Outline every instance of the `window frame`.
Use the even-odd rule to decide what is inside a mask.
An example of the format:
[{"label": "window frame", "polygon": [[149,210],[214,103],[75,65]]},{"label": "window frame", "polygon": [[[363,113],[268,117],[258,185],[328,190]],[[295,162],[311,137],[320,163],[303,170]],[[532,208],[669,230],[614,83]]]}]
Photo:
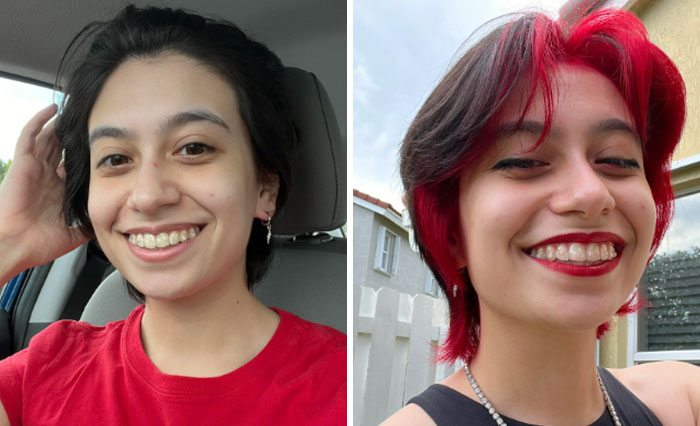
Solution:
[{"label": "window frame", "polygon": [[[385,226],[380,225],[378,234],[375,258],[374,269],[388,276],[395,276],[398,272],[398,266],[400,246],[400,237]],[[386,246],[387,236],[393,239],[393,244],[391,244],[388,250],[385,250]],[[387,261],[385,267],[383,261],[385,252]]]},{"label": "window frame", "polygon": [[[629,367],[643,363],[659,361],[680,361],[696,363],[700,363],[700,349],[686,350],[642,351],[638,350],[638,331],[639,322],[638,313],[634,313],[627,316],[627,366]],[[700,154],[698,154],[677,162],[672,165],[672,180],[674,191],[674,199],[677,199],[696,194],[700,194]]]}]

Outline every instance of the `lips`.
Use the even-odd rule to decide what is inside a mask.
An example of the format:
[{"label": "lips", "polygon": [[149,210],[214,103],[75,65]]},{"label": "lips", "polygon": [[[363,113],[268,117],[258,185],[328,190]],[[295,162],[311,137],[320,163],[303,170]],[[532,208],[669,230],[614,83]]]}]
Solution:
[{"label": "lips", "polygon": [[601,275],[612,271],[619,264],[620,256],[625,246],[624,240],[616,234],[604,232],[588,233],[573,233],[559,235],[542,241],[523,251],[534,260],[544,266],[556,271],[576,276],[590,276]]},{"label": "lips", "polygon": [[[151,263],[165,262],[185,252],[195,241],[205,226],[191,223],[178,223],[176,224],[171,224],[148,227],[131,228],[122,233],[124,236],[128,247],[132,254],[143,261]],[[175,234],[179,237],[177,242],[171,239]],[[187,236],[183,239],[181,232],[186,230]],[[159,245],[158,239],[162,240]],[[149,241],[145,241],[148,237]]]}]

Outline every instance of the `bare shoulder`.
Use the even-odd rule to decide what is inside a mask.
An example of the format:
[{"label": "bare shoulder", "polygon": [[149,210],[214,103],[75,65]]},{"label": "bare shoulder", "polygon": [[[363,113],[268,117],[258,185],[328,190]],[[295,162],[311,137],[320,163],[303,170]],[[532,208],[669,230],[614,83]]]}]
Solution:
[{"label": "bare shoulder", "polygon": [[408,404],[383,422],[382,421],[381,426],[394,426],[392,425],[401,426],[434,426],[435,424],[425,411],[415,404]]},{"label": "bare shoulder", "polygon": [[700,425],[700,368],[688,363],[670,361],[649,363],[623,369],[609,369],[610,373],[614,376],[653,411],[663,424],[684,425]]}]

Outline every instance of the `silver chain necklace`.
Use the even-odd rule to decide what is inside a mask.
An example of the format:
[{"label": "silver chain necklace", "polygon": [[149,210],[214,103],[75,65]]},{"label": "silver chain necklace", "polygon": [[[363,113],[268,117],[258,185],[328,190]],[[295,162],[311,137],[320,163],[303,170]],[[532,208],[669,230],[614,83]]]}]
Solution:
[{"label": "silver chain necklace", "polygon": [[[488,400],[472,375],[468,364],[464,364],[464,368],[465,374],[468,380],[480,401],[482,405],[486,408],[498,426],[508,426]],[[606,388],[599,374],[597,372],[597,377],[603,396],[605,404],[614,422],[615,426],[623,426],[610,399]]]}]

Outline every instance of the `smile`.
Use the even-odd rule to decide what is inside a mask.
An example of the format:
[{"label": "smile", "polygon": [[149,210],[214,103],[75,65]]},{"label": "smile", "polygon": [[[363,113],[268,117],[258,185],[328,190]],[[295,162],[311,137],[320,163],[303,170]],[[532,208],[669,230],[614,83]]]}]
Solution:
[{"label": "smile", "polygon": [[594,233],[573,233],[561,235],[546,239],[523,251],[532,259],[546,268],[565,274],[584,277],[589,276],[596,276],[606,274],[614,270],[620,262],[621,255],[626,245],[624,239],[614,233],[604,232],[596,232]]},{"label": "smile", "polygon": [[576,243],[568,243],[550,244],[529,250],[529,256],[539,259],[545,259],[549,261],[586,266],[599,264],[617,257],[617,253],[614,242],[596,243],[587,243],[587,244],[575,242]]},{"label": "smile", "polygon": [[168,247],[187,242],[189,240],[196,237],[200,231],[200,227],[190,227],[186,229],[174,230],[167,232],[161,232],[156,234],[148,233],[144,233],[130,234],[128,238],[129,243],[136,246],[150,250],[160,250]]}]

